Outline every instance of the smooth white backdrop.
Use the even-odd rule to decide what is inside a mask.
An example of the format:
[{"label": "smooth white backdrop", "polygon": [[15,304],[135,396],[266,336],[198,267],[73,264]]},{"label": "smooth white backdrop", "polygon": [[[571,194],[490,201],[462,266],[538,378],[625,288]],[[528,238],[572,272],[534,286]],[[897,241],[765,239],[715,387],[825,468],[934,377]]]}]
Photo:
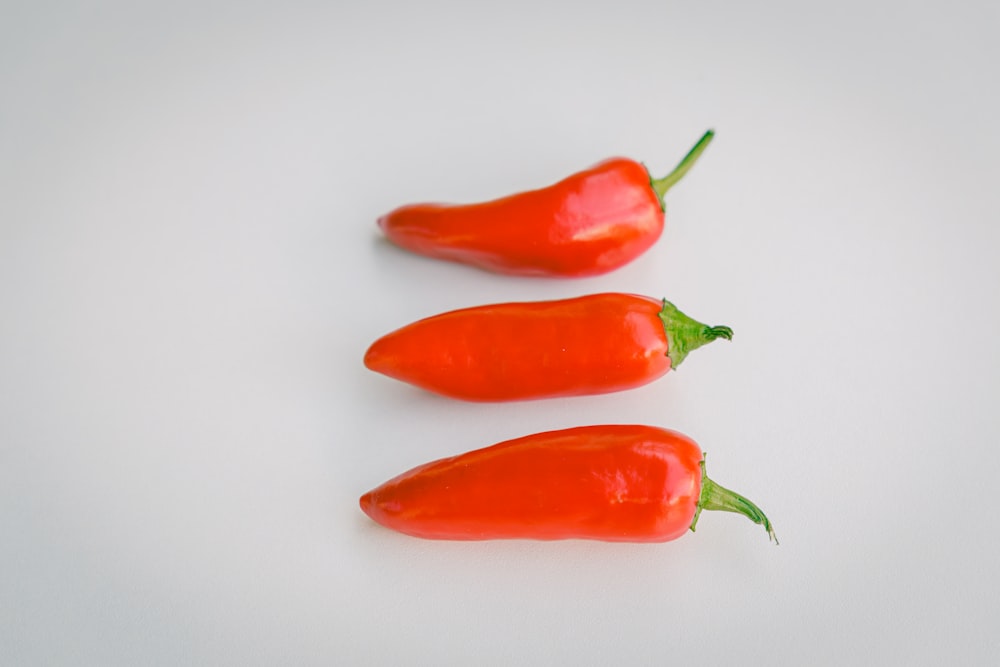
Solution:
[{"label": "smooth white backdrop", "polygon": [[[1000,468],[998,267],[1000,10],[991,2],[526,2],[245,3],[5,2],[0,15],[0,660],[8,665],[486,664],[985,664],[996,657],[998,527],[993,497]],[[418,463],[540,430],[614,421],[651,423],[681,429],[703,444],[713,478],[757,501],[774,521],[782,546],[769,545],[762,529],[733,514],[705,514],[696,533],[662,546],[564,542],[434,543],[405,538],[372,524],[356,507],[360,493]],[[695,318],[733,326],[736,338],[694,352],[679,371],[645,388],[611,396],[499,405],[462,404],[431,396],[365,371],[360,358],[375,337],[419,317],[478,303],[562,297],[612,289],[668,297]],[[379,240],[373,220],[396,205],[421,200],[474,201],[547,184],[605,157],[626,154],[665,174],[708,126],[718,135],[700,163],[669,196],[667,233],[647,255],[613,275],[577,281],[510,279],[410,256]]]}]

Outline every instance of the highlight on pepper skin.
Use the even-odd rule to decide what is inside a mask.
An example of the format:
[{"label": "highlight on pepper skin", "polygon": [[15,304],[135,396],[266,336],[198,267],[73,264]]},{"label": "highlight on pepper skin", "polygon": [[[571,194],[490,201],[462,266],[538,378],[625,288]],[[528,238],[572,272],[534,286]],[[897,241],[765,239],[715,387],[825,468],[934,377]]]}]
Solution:
[{"label": "highlight on pepper skin", "polygon": [[395,531],[425,539],[456,540],[528,539],[541,540],[582,539],[623,542],[666,542],[694,530],[703,509],[736,512],[763,526],[771,539],[776,540],[772,526],[762,511],[746,498],[715,483],[705,475],[704,454],[693,440],[675,431],[644,425],[597,425],[538,433],[421,465],[390,480],[360,497],[360,507],[372,520]]},{"label": "highlight on pepper skin", "polygon": [[712,140],[715,132],[709,129],[669,175],[655,180],[641,163],[625,158],[611,158],[549,186],[486,202],[471,204],[424,203],[402,206],[380,217],[377,223],[387,239],[399,247],[424,256],[466,264],[497,273],[520,276],[581,277],[604,274],[629,263],[647,251],[662,236],[665,220],[664,194],[688,172]]}]

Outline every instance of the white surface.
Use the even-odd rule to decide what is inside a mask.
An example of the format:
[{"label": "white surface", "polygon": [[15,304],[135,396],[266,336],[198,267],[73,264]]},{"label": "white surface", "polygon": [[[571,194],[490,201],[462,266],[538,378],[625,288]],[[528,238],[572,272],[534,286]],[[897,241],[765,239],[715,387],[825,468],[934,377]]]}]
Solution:
[{"label": "white surface", "polygon": [[[0,16],[0,658],[4,665],[491,664],[983,664],[996,657],[998,606],[996,490],[1000,444],[997,292],[1000,14],[994,2],[848,2],[830,3],[491,3],[269,3],[4,3]],[[770,546],[762,529],[733,514],[705,514],[696,533],[664,545],[422,542],[376,527],[356,507],[359,494],[415,464],[535,431],[600,422],[647,422],[687,431],[709,452],[710,475],[758,502],[774,521],[782,546]],[[667,296],[694,317],[733,326],[736,339],[693,353],[681,370],[646,388],[613,396],[507,405],[468,405],[437,399],[364,370],[360,357],[375,337],[414,319],[455,307],[505,300],[563,297],[608,289]],[[546,184],[610,155],[635,156],[659,174],[669,170],[707,126],[717,129],[716,142],[669,199],[667,232],[645,257],[613,275],[576,282],[508,279],[406,255],[377,240],[373,219],[399,204],[422,200],[473,201]]]}]

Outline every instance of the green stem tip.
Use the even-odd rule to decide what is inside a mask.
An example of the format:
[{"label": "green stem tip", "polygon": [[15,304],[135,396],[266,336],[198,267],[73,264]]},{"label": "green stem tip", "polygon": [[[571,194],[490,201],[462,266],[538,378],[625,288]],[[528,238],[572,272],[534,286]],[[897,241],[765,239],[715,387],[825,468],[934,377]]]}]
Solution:
[{"label": "green stem tip", "polygon": [[662,309],[659,314],[667,339],[667,355],[671,361],[671,368],[676,369],[686,357],[689,352],[719,338],[731,340],[733,335],[732,329],[727,326],[709,326],[697,321],[683,313],[672,303],[664,299]]},{"label": "green stem tip", "polygon": [[660,200],[661,209],[665,210],[664,197],[668,190],[676,184],[692,167],[711,142],[714,136],[714,130],[709,130],[705,133],[680,162],[670,173],[659,179],[650,178],[650,185]]},{"label": "green stem tip", "polygon": [[702,476],[702,485],[695,515],[689,529],[694,532],[702,510],[735,512],[745,516],[755,523],[764,527],[768,534],[770,540],[774,541],[775,545],[779,543],[771,523],[762,510],[749,500],[741,495],[725,488],[711,480],[706,473],[704,453],[700,464]]}]

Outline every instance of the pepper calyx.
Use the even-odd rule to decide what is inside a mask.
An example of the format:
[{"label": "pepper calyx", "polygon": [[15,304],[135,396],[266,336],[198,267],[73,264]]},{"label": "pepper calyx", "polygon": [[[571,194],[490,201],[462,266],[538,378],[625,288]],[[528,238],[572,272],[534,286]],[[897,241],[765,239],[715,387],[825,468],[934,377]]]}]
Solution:
[{"label": "pepper calyx", "polygon": [[693,166],[714,138],[714,130],[709,129],[692,148],[671,172],[662,178],[656,179],[650,175],[650,186],[658,197],[661,209],[665,211],[664,197],[668,190],[676,184]]},{"label": "pepper calyx", "polygon": [[689,352],[719,338],[731,340],[734,332],[730,327],[721,325],[715,326],[709,326],[695,320],[685,314],[669,301],[662,299],[663,306],[658,315],[663,325],[667,341],[667,355],[670,359],[672,370],[681,364]]},{"label": "pepper calyx", "polygon": [[703,453],[699,466],[701,471],[701,491],[696,506],[696,511],[689,529],[694,532],[702,510],[717,511],[726,511],[741,514],[755,523],[764,527],[771,541],[778,545],[779,543],[772,525],[764,512],[751,501],[739,494],[719,485],[709,478],[706,473],[705,454]]}]

